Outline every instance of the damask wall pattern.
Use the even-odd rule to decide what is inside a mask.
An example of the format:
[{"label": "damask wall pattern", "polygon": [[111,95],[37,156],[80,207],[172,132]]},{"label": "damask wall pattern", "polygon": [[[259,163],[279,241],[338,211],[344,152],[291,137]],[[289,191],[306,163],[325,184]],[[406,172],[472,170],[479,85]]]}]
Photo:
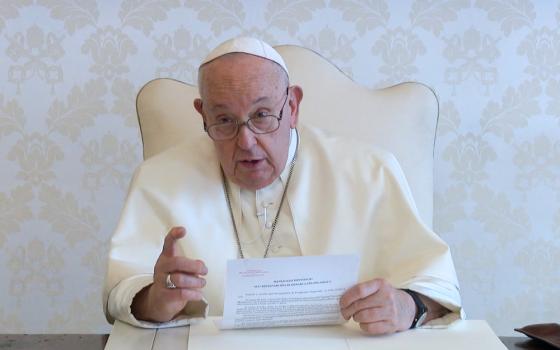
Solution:
[{"label": "damask wall pattern", "polygon": [[451,245],[467,314],[472,319],[486,319],[498,334],[512,334],[512,328],[530,323],[560,321],[560,85],[560,2],[539,0],[244,0],[96,0],[1,0],[0,9],[0,267],[0,333],[61,333],[106,332],[110,329],[102,316],[101,293],[108,242],[119,215],[132,172],[141,160],[141,144],[134,110],[136,93],[144,83],[156,77],[170,77],[195,83],[197,63],[210,48],[230,37],[242,34],[257,36],[273,44],[296,44],[315,49],[360,83],[370,87],[380,87],[403,81],[421,81],[434,88],[440,99],[440,117],[435,156],[435,230]]}]

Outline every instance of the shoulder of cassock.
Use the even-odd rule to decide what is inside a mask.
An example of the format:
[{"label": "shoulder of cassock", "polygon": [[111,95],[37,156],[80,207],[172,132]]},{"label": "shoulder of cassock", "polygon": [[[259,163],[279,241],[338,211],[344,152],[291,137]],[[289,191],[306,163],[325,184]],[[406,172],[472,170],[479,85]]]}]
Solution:
[{"label": "shoulder of cassock", "polygon": [[[363,233],[362,261],[370,261],[362,264],[361,278],[383,277],[399,288],[409,288],[428,296],[455,312],[455,316],[464,317],[459,292],[459,286],[448,245],[436,234],[422,222],[403,171],[394,155],[381,148],[358,141],[328,135],[320,130],[303,127],[302,132],[302,156],[307,158],[297,165],[316,169],[300,172],[300,183],[311,183],[305,194],[309,199],[320,198],[313,203],[307,203],[305,214],[295,209],[294,220],[302,222],[320,219],[325,223],[321,229],[345,232],[331,237],[331,245],[341,250],[353,236]],[[314,179],[301,179],[305,174],[321,177]],[[360,247],[350,245],[349,253],[353,250],[360,251]],[[304,198],[294,198],[298,202],[305,202]],[[311,224],[307,227],[321,227],[316,224]],[[317,212],[307,208],[320,208]],[[331,205],[330,201],[341,203]],[[309,241],[308,246],[317,243]],[[358,223],[355,227],[349,223]]]}]

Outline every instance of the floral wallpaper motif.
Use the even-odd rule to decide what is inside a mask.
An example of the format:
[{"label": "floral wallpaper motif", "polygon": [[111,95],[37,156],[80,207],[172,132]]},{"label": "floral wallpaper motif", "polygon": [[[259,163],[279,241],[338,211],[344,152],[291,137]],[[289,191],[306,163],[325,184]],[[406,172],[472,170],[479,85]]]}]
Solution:
[{"label": "floral wallpaper motif", "polygon": [[483,34],[472,26],[461,35],[456,34],[444,39],[446,46],[444,54],[449,63],[453,63],[453,65],[445,70],[445,82],[455,87],[470,79],[474,79],[480,84],[488,88],[484,91],[489,94],[489,87],[495,84],[497,80],[497,69],[493,64],[500,53],[497,47],[498,41],[488,34]]},{"label": "floral wallpaper motif", "polygon": [[432,87],[439,97],[440,115],[435,154],[435,200],[434,229],[451,245],[468,317],[487,320],[498,334],[509,335],[514,327],[537,322],[559,322],[560,308],[560,176],[560,3],[551,1],[523,0],[265,0],[116,0],[3,0],[0,9],[0,174],[0,333],[66,333],[109,332],[100,305],[108,242],[117,221],[132,172],[141,161],[141,144],[135,110],[135,96],[144,83],[156,77],[169,77],[195,83],[197,64],[211,47],[235,35],[255,35],[273,44],[297,44],[311,48],[330,60],[359,83],[369,87],[380,87],[403,81],[420,81]]},{"label": "floral wallpaper motif", "polygon": [[63,81],[63,71],[61,66],[53,64],[63,56],[64,52],[61,43],[62,37],[58,37],[52,33],[45,33],[39,27],[35,25],[27,29],[25,33],[19,32],[8,38],[10,45],[4,53],[15,62],[22,63],[11,65],[8,72],[9,81],[15,83],[19,89],[21,82],[35,78],[38,78],[53,86]]}]

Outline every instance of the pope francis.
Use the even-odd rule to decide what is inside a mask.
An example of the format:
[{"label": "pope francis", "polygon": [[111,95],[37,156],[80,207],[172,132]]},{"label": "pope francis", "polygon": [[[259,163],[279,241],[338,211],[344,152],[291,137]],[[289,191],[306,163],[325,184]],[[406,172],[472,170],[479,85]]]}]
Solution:
[{"label": "pope francis", "polygon": [[141,327],[166,327],[187,324],[194,318],[221,314],[223,307],[223,282],[227,259],[332,254],[360,254],[359,283],[347,290],[340,299],[340,311],[345,319],[354,319],[367,334],[382,334],[403,331],[414,327],[447,324],[463,315],[457,279],[448,246],[421,221],[402,171],[393,155],[363,144],[325,135],[321,131],[298,124],[299,108],[304,93],[299,86],[290,85],[288,69],[281,57],[271,46],[257,39],[242,37],[226,41],[208,55],[199,68],[199,99],[194,100],[194,107],[200,115],[206,135],[202,138],[190,139],[145,161],[135,172],[119,224],[112,238],[104,296],[104,312],[111,323],[116,319]]}]

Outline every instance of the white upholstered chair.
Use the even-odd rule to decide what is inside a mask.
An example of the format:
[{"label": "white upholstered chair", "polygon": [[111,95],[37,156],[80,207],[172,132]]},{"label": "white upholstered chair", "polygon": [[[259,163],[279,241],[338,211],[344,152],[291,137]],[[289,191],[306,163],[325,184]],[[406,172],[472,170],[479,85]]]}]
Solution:
[{"label": "white upholstered chair", "polygon": [[[405,83],[382,89],[372,90],[356,84],[335,66],[313,51],[298,46],[286,45],[276,47],[284,59],[290,72],[290,83],[299,85],[303,88],[304,96],[300,109],[299,122],[319,127],[333,134],[361,140],[388,150],[396,156],[404,171],[420,214],[426,225],[432,227],[433,205],[433,154],[438,115],[438,102],[432,90],[420,83]],[[144,150],[144,159],[148,158],[193,135],[204,133],[202,120],[193,108],[193,101],[198,95],[197,87],[170,79],[157,79],[149,82],[142,88],[137,97],[137,109]]]}]

